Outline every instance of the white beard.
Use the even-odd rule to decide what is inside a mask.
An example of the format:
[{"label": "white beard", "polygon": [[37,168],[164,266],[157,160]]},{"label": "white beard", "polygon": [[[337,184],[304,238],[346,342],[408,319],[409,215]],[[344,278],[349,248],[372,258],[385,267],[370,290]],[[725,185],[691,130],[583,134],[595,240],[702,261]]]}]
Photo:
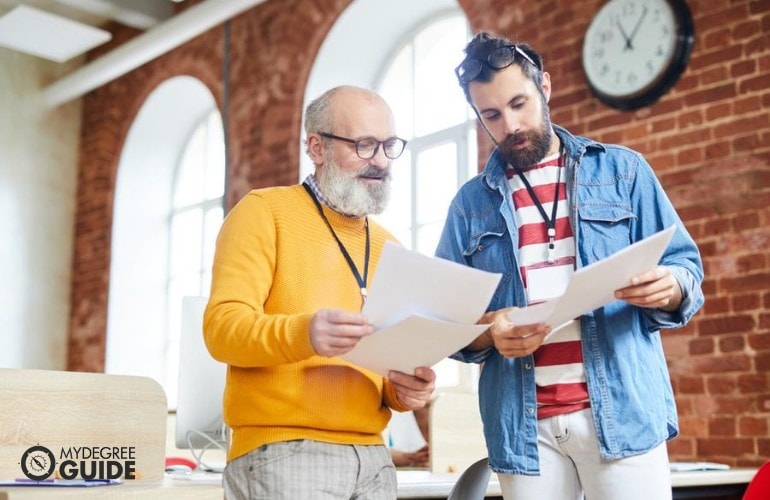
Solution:
[{"label": "white beard", "polygon": [[324,167],[317,179],[320,190],[337,210],[345,214],[359,217],[371,214],[380,214],[385,209],[391,193],[391,178],[389,174],[380,183],[367,183],[359,179],[359,175],[371,169],[381,170],[374,167],[365,167],[357,172],[349,172],[343,171],[330,155],[326,155]]}]

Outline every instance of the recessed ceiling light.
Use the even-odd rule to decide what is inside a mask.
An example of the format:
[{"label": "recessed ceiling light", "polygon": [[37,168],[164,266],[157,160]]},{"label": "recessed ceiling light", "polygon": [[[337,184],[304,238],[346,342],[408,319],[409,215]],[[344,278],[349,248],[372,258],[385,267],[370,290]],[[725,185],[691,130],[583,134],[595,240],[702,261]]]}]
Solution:
[{"label": "recessed ceiling light", "polygon": [[24,5],[20,5],[15,8],[0,18],[0,45],[15,50],[61,63],[68,60],[110,40],[112,36],[109,32],[81,23]]}]

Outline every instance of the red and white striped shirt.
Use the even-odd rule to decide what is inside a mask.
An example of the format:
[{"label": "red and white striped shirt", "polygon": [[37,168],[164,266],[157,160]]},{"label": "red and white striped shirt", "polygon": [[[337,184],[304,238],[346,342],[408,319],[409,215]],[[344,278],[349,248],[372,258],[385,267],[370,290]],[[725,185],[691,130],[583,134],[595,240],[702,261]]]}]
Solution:
[{"label": "red and white striped shirt", "polygon": [[[567,158],[560,160],[558,153],[546,158],[539,164],[523,172],[546,214],[551,217],[557,183],[559,183],[559,197],[557,202],[555,247],[552,253],[552,262],[547,262],[549,241],[546,223],[524,183],[514,169],[509,167],[506,173],[513,193],[513,202],[519,230],[519,263],[530,305],[561,295],[565,290],[575,266],[575,243],[568,216],[568,204],[563,166]],[[574,320],[549,336],[534,354],[539,418],[545,418],[589,407],[588,394],[582,356],[580,322]]]}]

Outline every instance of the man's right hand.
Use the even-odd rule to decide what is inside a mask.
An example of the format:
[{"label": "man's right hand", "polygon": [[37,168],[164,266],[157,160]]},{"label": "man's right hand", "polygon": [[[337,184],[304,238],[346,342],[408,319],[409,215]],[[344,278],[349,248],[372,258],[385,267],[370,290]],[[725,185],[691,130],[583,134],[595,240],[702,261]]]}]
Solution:
[{"label": "man's right hand", "polygon": [[487,313],[483,319],[492,323],[488,331],[497,350],[506,358],[513,358],[522,357],[533,353],[543,342],[547,334],[551,331],[551,327],[545,324],[519,325],[514,325],[508,314],[513,308],[505,308],[491,313]]},{"label": "man's right hand", "polygon": [[339,310],[324,309],[317,312],[313,317],[310,323],[310,341],[317,354],[329,357],[342,355],[353,349],[360,339],[374,332],[374,327],[370,325],[362,314]]}]

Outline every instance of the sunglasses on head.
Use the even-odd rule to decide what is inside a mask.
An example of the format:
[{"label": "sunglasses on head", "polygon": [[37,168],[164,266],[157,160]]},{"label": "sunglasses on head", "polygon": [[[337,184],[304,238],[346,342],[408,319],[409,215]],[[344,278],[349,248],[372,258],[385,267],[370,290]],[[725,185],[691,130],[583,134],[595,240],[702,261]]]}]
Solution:
[{"label": "sunglasses on head", "polygon": [[501,70],[513,64],[517,55],[540,70],[540,66],[534,62],[534,60],[516,45],[512,44],[502,46],[495,49],[490,52],[485,59],[481,60],[473,58],[466,58],[455,70],[456,76],[461,83],[467,84],[477,78],[481,72],[485,63],[494,70]]}]

